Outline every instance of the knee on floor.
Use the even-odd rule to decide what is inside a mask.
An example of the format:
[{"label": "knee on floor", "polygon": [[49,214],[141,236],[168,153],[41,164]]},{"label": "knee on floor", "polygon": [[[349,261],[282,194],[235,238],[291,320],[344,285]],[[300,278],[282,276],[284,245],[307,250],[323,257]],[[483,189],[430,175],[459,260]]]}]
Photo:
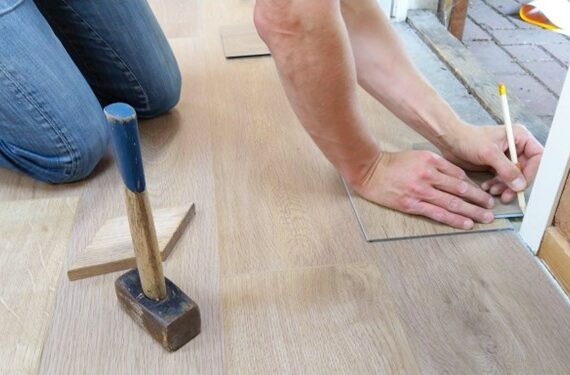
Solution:
[{"label": "knee on floor", "polygon": [[[81,180],[89,176],[107,150],[108,146],[108,132],[103,121],[99,121],[87,131],[82,126],[65,128],[66,131],[60,132],[57,141],[46,143],[20,143],[16,140],[11,142],[0,140],[0,156],[8,163],[7,167],[19,170],[38,180],[55,184],[68,183]],[[83,130],[73,130],[81,127]]]},{"label": "knee on floor", "polygon": [[149,77],[142,84],[142,88],[145,94],[145,103],[137,105],[137,103],[132,104],[140,118],[150,118],[158,116],[167,112],[173,108],[180,101],[181,87],[181,79],[180,72],[175,62],[174,65],[165,72]]}]

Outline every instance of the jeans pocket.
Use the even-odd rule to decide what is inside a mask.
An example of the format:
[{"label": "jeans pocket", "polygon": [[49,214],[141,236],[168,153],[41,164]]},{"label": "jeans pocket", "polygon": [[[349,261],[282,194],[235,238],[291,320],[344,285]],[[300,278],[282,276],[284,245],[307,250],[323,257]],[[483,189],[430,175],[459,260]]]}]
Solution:
[{"label": "jeans pocket", "polygon": [[9,12],[14,9],[24,1],[25,0],[0,0],[0,17],[4,14]]}]

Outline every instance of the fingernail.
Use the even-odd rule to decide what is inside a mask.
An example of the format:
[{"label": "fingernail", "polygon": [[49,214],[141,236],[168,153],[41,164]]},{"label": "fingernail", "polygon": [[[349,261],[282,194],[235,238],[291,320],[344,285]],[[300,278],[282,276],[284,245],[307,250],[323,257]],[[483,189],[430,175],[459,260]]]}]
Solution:
[{"label": "fingernail", "polygon": [[511,182],[512,188],[517,191],[522,191],[526,186],[526,182],[524,178],[520,176],[519,176]]},{"label": "fingernail", "polygon": [[489,193],[493,195],[497,195],[498,194],[500,190],[500,186],[496,185],[494,185],[489,191]]},{"label": "fingernail", "polygon": [[494,219],[494,214],[492,212],[488,212],[484,214],[484,222],[487,223],[491,223]]},{"label": "fingernail", "polygon": [[470,229],[472,228],[474,224],[472,220],[465,220],[463,223],[463,228],[466,229]]},{"label": "fingernail", "polygon": [[489,185],[489,184],[485,182],[486,183],[481,184],[481,188],[486,191],[487,189],[488,191]]},{"label": "fingernail", "polygon": [[492,198],[489,198],[488,205],[487,203],[488,208],[493,208],[495,206],[495,202],[494,198],[490,197]]}]

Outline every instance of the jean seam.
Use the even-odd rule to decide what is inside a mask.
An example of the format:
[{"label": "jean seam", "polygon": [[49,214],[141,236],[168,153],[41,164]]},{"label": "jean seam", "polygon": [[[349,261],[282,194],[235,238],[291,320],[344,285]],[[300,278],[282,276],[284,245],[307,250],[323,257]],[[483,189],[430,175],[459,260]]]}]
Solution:
[{"label": "jean seam", "polygon": [[0,16],[4,15],[10,12],[22,4],[24,0],[20,0],[18,1],[12,5],[6,8],[0,9]]},{"label": "jean seam", "polygon": [[[128,64],[125,62],[117,52],[91,25],[91,24],[80,15],[66,0],[61,0],[65,7],[66,7],[77,16],[79,20],[83,23],[91,34],[93,36],[98,39],[111,54],[108,56],[115,61],[120,69],[128,78],[128,79],[136,84],[137,88],[142,94],[144,102],[144,109],[149,109],[149,101],[148,96],[142,84]],[[76,53],[78,57],[82,54]],[[82,58],[81,56],[82,61],[86,61]]]},{"label": "jean seam", "polygon": [[72,176],[77,171],[78,165],[79,154],[73,145],[61,129],[57,126],[53,120],[43,109],[41,104],[34,98],[34,94],[26,90],[12,74],[8,70],[1,62],[0,64],[0,72],[3,73],[10,82],[23,97],[41,117],[59,139],[65,150],[71,157],[71,166],[65,168],[65,174]]}]

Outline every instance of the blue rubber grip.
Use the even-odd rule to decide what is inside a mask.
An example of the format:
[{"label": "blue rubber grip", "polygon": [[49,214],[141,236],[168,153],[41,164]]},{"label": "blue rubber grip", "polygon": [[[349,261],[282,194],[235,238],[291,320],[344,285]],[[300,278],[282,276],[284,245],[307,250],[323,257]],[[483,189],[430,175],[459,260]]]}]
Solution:
[{"label": "blue rubber grip", "polygon": [[146,186],[145,181],[143,163],[141,152],[136,112],[130,105],[122,103],[116,103],[106,106],[104,110],[106,117],[111,129],[111,136],[116,158],[124,183],[131,192],[143,192]]}]

